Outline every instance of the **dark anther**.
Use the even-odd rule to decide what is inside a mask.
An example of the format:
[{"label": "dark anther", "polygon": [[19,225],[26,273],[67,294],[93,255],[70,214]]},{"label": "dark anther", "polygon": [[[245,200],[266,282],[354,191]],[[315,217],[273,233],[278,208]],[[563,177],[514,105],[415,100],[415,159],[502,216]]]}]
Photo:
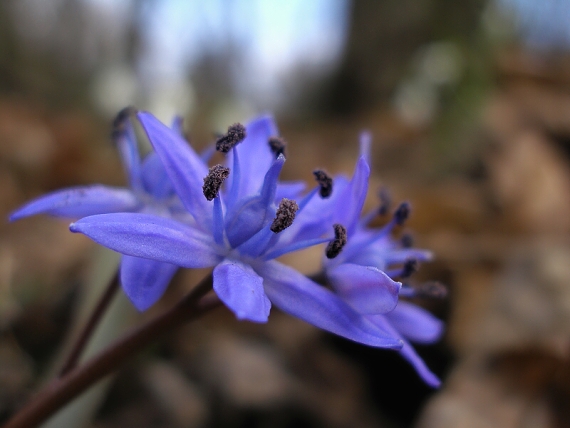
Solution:
[{"label": "dark anther", "polygon": [[418,271],[419,265],[418,261],[415,259],[409,259],[404,263],[400,276],[402,278],[408,278],[416,272]]},{"label": "dark anther", "polygon": [[285,155],[286,142],[285,142],[283,138],[275,136],[270,138],[269,137],[268,143],[272,152],[274,153],[276,158],[280,155]]},{"label": "dark anther", "polygon": [[335,234],[335,239],[329,242],[327,246],[325,254],[327,258],[332,259],[338,256],[347,242],[347,232],[345,227],[340,224],[334,224],[333,226]]},{"label": "dark anther", "polygon": [[280,203],[276,213],[276,217],[271,225],[270,230],[275,233],[278,233],[282,231],[291,226],[295,218],[295,215],[299,207],[297,203],[293,200],[283,198]]},{"label": "dark anther", "polygon": [[408,202],[404,202],[400,204],[400,205],[397,209],[394,214],[394,219],[396,223],[396,224],[401,225],[407,220],[410,214],[410,212],[411,208],[409,203]]},{"label": "dark anther", "polygon": [[413,236],[409,233],[406,233],[402,235],[401,239],[401,243],[403,248],[410,248],[413,246],[414,240]]},{"label": "dark anther", "polygon": [[246,135],[246,130],[244,126],[240,123],[236,123],[228,127],[227,133],[217,138],[216,143],[216,150],[223,153],[227,153],[236,145],[245,139]]},{"label": "dark anther", "polygon": [[384,216],[389,212],[391,204],[391,197],[389,192],[387,188],[385,187],[380,188],[380,189],[378,193],[378,197],[380,201],[380,205],[378,209],[378,215],[383,216]]},{"label": "dark anther", "polygon": [[320,187],[319,195],[323,198],[328,198],[332,194],[333,188],[333,181],[331,177],[323,170],[314,170],[313,173],[317,182]]},{"label": "dark anther", "polygon": [[448,290],[444,285],[439,282],[435,281],[431,281],[420,285],[415,288],[416,296],[421,297],[425,297],[436,298],[441,299],[446,297]]},{"label": "dark anther", "polygon": [[125,131],[125,125],[129,118],[132,114],[136,113],[136,108],[129,106],[124,108],[118,113],[113,121],[112,128],[111,136],[114,141],[121,136]]},{"label": "dark anther", "polygon": [[203,191],[204,195],[208,201],[213,200],[218,194],[220,188],[225,179],[229,176],[230,171],[229,168],[223,166],[218,164],[210,168],[208,175],[204,178]]}]

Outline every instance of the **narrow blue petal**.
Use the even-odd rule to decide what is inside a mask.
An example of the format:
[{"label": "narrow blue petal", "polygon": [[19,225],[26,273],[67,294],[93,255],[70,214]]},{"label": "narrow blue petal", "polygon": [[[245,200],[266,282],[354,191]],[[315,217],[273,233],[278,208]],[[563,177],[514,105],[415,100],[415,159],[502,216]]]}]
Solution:
[{"label": "narrow blue petal", "polygon": [[235,145],[232,151],[233,159],[232,168],[230,176],[231,184],[229,187],[230,189],[226,200],[227,206],[229,210],[233,210],[234,207],[240,195],[241,171],[240,161],[239,159],[240,157],[237,151]]},{"label": "narrow blue petal", "polygon": [[262,254],[266,248],[274,245],[272,244],[278,240],[278,234],[276,234],[270,230],[270,223],[264,227],[258,232],[238,247],[237,249],[240,254],[255,258]]},{"label": "narrow blue petal", "polygon": [[177,115],[173,118],[171,125],[171,129],[175,132],[180,136],[185,139],[183,127],[183,119],[181,116]]},{"label": "narrow blue petal", "polygon": [[285,160],[283,156],[279,156],[273,163],[271,167],[266,173],[264,183],[259,194],[248,199],[241,200],[226,214],[226,235],[231,246],[235,248],[247,241],[269,223],[273,221],[276,210],[274,200],[278,177]]},{"label": "narrow blue petal", "polygon": [[122,133],[118,137],[116,142],[120,153],[124,168],[128,175],[129,183],[132,188],[136,190],[142,190],[141,169],[141,161],[136,137],[133,126],[130,120],[127,119],[122,126],[124,126]]},{"label": "narrow blue petal", "polygon": [[358,312],[362,314],[383,314],[393,310],[396,306],[398,302],[398,293],[401,287],[401,283],[394,281],[382,271],[370,266],[364,266],[348,263],[344,263],[327,271],[327,275],[333,287],[339,296],[342,298]]},{"label": "narrow blue petal", "polygon": [[402,355],[415,369],[425,383],[434,388],[437,388],[441,386],[441,382],[439,378],[430,370],[423,360],[416,352],[412,345],[405,340],[403,340],[404,345],[400,351]]},{"label": "narrow blue petal", "polygon": [[179,267],[172,264],[160,262],[153,260],[129,256],[123,256],[121,260],[120,275],[122,287],[125,293],[134,305],[140,311],[145,311],[161,298],[175,273]]},{"label": "narrow blue petal", "polygon": [[359,220],[360,215],[366,198],[368,187],[368,181],[370,173],[370,168],[364,157],[360,157],[357,162],[354,174],[348,186],[343,191],[337,200],[337,205],[335,222],[344,225],[348,231],[348,240],[354,232]]},{"label": "narrow blue petal", "polygon": [[263,228],[273,218],[274,213],[268,217],[267,207],[260,197],[254,197],[243,201],[239,206],[234,207],[234,211],[226,213],[226,220],[225,229],[228,240],[232,248],[236,248],[248,240]]},{"label": "narrow blue petal", "polygon": [[233,311],[238,319],[256,322],[267,322],[271,306],[271,304],[264,291],[262,279],[250,266],[237,261],[225,260],[214,268],[213,275],[213,288],[217,295],[228,308]]},{"label": "narrow blue petal", "polygon": [[200,268],[211,267],[218,263],[222,258],[216,254],[216,246],[211,237],[191,227],[171,219],[145,214],[123,213],[105,214],[86,217],[70,225],[70,231],[85,234],[96,242],[122,254],[151,259],[188,268]]},{"label": "narrow blue petal", "polygon": [[26,217],[39,214],[46,214],[58,217],[75,218],[79,218],[90,215],[114,212],[131,211],[138,209],[140,202],[130,190],[122,188],[115,188],[99,185],[78,187],[61,190],[53,192],[38,198],[28,203],[14,212],[10,216],[10,221],[14,221]]},{"label": "narrow blue petal", "polygon": [[265,292],[273,304],[285,312],[290,314],[318,327],[357,342],[376,347],[400,349],[403,343],[397,338],[371,323],[345,303],[337,296],[329,290],[310,280],[295,270],[275,261],[270,261],[256,267],[256,271],[264,278]]},{"label": "narrow blue petal", "polygon": [[158,200],[170,197],[174,194],[174,188],[160,158],[155,152],[151,152],[143,161],[141,174],[144,187],[146,191]]},{"label": "narrow blue petal", "polygon": [[[440,386],[441,382],[437,376],[429,369],[421,357],[417,354],[415,350],[407,340],[403,339],[402,338],[403,346],[400,351],[401,355],[413,366],[424,382],[432,387],[436,388]],[[371,315],[366,318],[379,327],[384,329],[401,338],[399,334],[384,315]]]},{"label": "narrow blue petal", "polygon": [[287,245],[282,246],[274,249],[266,254],[263,258],[263,260],[268,261],[276,258],[288,253],[301,250],[307,248],[324,243],[329,242],[331,238],[318,238],[295,242],[295,241]]},{"label": "narrow blue petal", "polygon": [[[251,195],[258,191],[264,180],[265,173],[271,165],[276,157],[270,149],[268,141],[270,137],[279,135],[278,130],[273,117],[267,115],[258,117],[246,125],[246,137],[243,142],[237,145],[236,149],[239,153],[242,171],[247,172],[247,179],[244,179],[240,189],[240,197],[247,195]],[[228,155],[230,163],[231,161],[233,149]]]},{"label": "narrow blue petal", "polygon": [[431,313],[416,305],[405,302],[400,302],[394,310],[385,316],[401,335],[413,342],[424,344],[429,344],[435,342],[440,339],[444,330],[444,326],[443,322],[436,318]]},{"label": "narrow blue petal", "polygon": [[[189,212],[203,225],[211,219],[212,212],[211,203],[204,198],[202,187],[204,178],[208,173],[207,166],[189,145],[174,131],[163,124],[151,114],[146,112],[139,112],[137,115],[155,150],[162,162],[178,195]],[[206,223],[206,227],[212,226]]]},{"label": "narrow blue petal", "polygon": [[285,162],[285,158],[283,155],[279,155],[279,157],[273,162],[271,166],[267,171],[264,178],[263,184],[260,191],[261,197],[265,204],[269,206],[275,202],[275,198],[277,187],[278,179],[281,171]]}]

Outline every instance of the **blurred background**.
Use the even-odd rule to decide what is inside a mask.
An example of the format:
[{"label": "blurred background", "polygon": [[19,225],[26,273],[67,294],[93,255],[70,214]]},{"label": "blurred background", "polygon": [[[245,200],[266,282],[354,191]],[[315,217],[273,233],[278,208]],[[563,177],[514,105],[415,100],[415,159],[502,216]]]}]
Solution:
[{"label": "blurred background", "polygon": [[[361,346],[332,336],[274,310],[267,326],[239,322],[222,309],[169,335],[115,375],[55,417],[47,427],[121,427],[570,427],[570,2],[564,0],[287,0],[3,0],[0,4],[0,212],[3,218],[28,199],[61,187],[93,183],[124,185],[120,162],[109,137],[112,117],[127,104],[151,111],[166,122],[179,113],[194,146],[201,149],[230,124],[263,112],[274,112],[289,148],[284,177],[310,179],[313,167],[325,167],[331,173],[352,173],[361,129],[371,130],[373,171],[368,206],[373,207],[375,190],[386,185],[396,201],[410,200],[414,211],[409,226],[419,247],[434,250],[436,261],[422,266],[414,281],[438,280],[450,287],[447,299],[417,301],[447,323],[446,335],[439,344],[415,348],[444,382],[439,391],[426,387],[407,363],[395,353]],[[0,222],[0,422],[5,420],[54,374],[65,348],[116,266],[117,258],[67,230],[68,222],[39,217],[12,223]],[[170,306],[204,273],[186,272],[151,311],[139,315],[122,296],[115,301],[89,352],[93,352],[129,326]],[[303,272],[314,272],[319,254],[288,259]]]}]

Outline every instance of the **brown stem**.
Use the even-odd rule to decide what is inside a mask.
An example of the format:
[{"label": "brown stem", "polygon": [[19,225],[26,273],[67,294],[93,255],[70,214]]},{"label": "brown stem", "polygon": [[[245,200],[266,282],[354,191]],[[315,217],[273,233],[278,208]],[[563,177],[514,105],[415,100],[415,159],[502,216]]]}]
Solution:
[{"label": "brown stem", "polygon": [[74,369],[84,349],[105,312],[119,288],[120,279],[119,278],[119,272],[117,272],[111,280],[104,293],[100,299],[77,340],[63,365],[59,375],[60,378],[64,376],[73,369]]},{"label": "brown stem", "polygon": [[31,428],[41,423],[92,385],[115,370],[128,359],[162,334],[180,325],[184,322],[195,319],[221,304],[216,295],[205,296],[212,288],[212,275],[205,278],[185,297],[174,307],[130,332],[89,361],[63,376],[54,380],[11,419],[3,428]]}]

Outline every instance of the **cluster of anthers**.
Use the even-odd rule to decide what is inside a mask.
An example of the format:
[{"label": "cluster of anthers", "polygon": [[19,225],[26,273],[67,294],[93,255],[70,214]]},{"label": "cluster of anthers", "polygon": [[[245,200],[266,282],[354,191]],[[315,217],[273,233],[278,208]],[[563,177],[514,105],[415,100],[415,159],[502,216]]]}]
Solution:
[{"label": "cluster of anthers", "polygon": [[[162,297],[177,268],[212,268],[213,288],[219,299],[241,320],[266,323],[272,305],[317,327],[366,345],[399,350],[429,385],[438,386],[439,382],[408,342],[431,343],[439,338],[443,329],[442,323],[425,310],[401,298],[441,294],[441,288],[432,285],[413,287],[406,283],[420,263],[431,258],[431,252],[413,248],[409,234],[397,240],[393,232],[404,224],[411,210],[408,203],[401,204],[383,228],[372,228],[368,225],[375,217],[389,215],[390,201],[386,191],[380,193],[380,204],[374,211],[360,217],[368,189],[370,136],[361,136],[361,153],[351,178],[332,177],[323,170],[315,170],[316,187],[306,192],[304,182],[283,182],[278,179],[285,160],[286,145],[271,116],[258,117],[246,125],[234,124],[215,143],[215,149],[225,155],[223,164],[208,166],[213,149],[198,155],[183,137],[180,119],[168,127],[149,113],[126,109],[115,120],[113,135],[129,178],[129,188],[116,188],[99,185],[66,189],[38,198],[12,213],[11,221],[40,213],[79,220],[70,225],[71,231],[85,234],[95,241],[122,254],[120,280],[125,293],[139,310],[144,311]],[[314,277],[308,277],[275,259],[285,254],[323,245],[322,269]],[[132,122],[137,118],[155,150],[141,160]]]}]

